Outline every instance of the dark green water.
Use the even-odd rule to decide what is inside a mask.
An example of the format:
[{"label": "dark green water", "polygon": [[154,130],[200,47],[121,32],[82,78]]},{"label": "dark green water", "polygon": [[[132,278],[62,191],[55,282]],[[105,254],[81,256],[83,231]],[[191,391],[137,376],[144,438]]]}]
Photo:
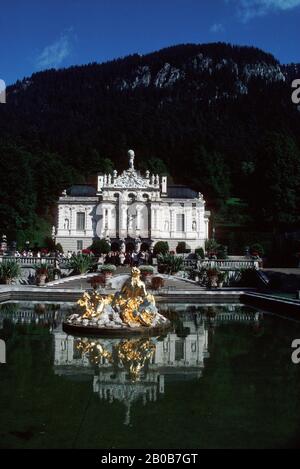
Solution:
[{"label": "dark green water", "polygon": [[61,321],[67,309],[66,305],[35,305],[22,303],[0,305],[0,338],[6,341],[6,364],[0,364],[0,448],[232,448],[276,448],[300,446],[300,366],[291,362],[291,342],[300,336],[300,323],[265,314],[255,315],[256,310],[239,306],[200,307],[188,305],[165,305],[161,307],[174,317],[174,331],[164,338],[155,338],[151,343],[153,353],[140,372],[140,381],[134,381],[128,372],[130,361],[116,359],[116,352],[120,347],[120,340],[100,342],[112,358],[110,362],[94,353],[84,353],[78,348],[79,340],[62,332]]}]

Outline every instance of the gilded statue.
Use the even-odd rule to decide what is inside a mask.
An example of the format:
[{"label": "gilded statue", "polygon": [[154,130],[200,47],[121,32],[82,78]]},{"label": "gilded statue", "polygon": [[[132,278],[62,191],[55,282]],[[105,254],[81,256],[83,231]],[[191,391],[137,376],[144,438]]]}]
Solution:
[{"label": "gilded statue", "polygon": [[148,327],[155,327],[168,324],[168,320],[158,312],[153,295],[147,292],[145,284],[140,278],[141,274],[139,268],[133,267],[131,272],[131,276],[124,284],[120,291],[112,295],[103,296],[96,291],[90,293],[85,291],[83,295],[78,301],[79,306],[85,309],[82,315],[74,314],[67,319],[68,324],[97,327],[116,328],[120,328],[125,327],[129,328]]}]

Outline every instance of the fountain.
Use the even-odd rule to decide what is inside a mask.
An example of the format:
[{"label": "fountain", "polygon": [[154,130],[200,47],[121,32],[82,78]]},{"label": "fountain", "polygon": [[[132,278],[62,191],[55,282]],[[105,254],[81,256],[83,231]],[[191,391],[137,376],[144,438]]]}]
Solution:
[{"label": "fountain", "polygon": [[145,284],[140,278],[141,274],[139,268],[133,267],[131,271],[131,277],[125,282],[120,291],[118,291],[113,295],[102,296],[99,292],[95,291],[91,293],[86,291],[77,303],[83,310],[80,312],[69,315],[63,325],[65,332],[104,335],[115,335],[122,336],[127,334],[154,335],[159,335],[170,327],[170,321],[158,312],[153,295],[147,292]]}]

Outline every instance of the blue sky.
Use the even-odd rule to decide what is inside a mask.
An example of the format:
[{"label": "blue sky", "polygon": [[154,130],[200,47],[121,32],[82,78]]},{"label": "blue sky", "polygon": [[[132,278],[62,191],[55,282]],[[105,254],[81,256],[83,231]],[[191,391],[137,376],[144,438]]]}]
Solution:
[{"label": "blue sky", "polygon": [[193,42],[197,43],[223,41],[243,45],[254,45],[274,54],[283,63],[300,62],[300,0],[50,0],[11,0],[0,4],[0,77],[10,84],[37,71],[52,67],[56,68],[91,62],[101,62],[134,53],[144,54],[170,45]]}]

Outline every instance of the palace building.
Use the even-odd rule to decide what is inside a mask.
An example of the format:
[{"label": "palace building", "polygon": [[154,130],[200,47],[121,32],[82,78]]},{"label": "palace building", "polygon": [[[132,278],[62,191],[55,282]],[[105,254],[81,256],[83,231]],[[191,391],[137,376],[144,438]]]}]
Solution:
[{"label": "palace building", "polygon": [[205,202],[203,195],[185,186],[177,185],[168,185],[167,176],[160,176],[152,174],[148,171],[143,175],[135,169],[134,164],[135,155],[133,150],[128,150],[129,168],[120,174],[115,171],[111,174],[98,174],[97,179],[97,186],[87,185],[75,185],[63,192],[58,202],[58,218],[55,236],[56,242],[61,244],[65,251],[77,251],[88,248],[92,243],[94,239],[106,239],[111,243],[112,248],[131,249],[151,249],[157,241],[167,241],[171,250],[175,250],[179,242],[186,242],[186,248],[193,250],[204,246],[205,241],[208,237],[209,212],[205,210]]}]

